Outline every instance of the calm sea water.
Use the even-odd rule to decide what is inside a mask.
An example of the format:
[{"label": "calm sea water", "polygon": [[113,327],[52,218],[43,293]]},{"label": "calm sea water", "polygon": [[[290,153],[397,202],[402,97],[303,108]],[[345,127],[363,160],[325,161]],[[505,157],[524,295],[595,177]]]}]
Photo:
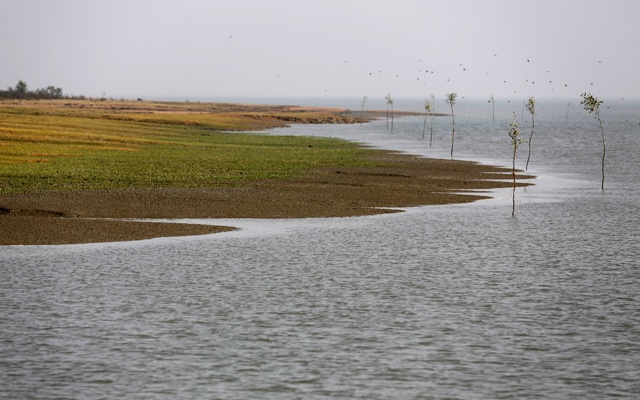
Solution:
[{"label": "calm sea water", "polygon": [[[511,191],[495,190],[493,199],[464,205],[418,207],[396,214],[355,218],[288,220],[208,220],[200,222],[241,226],[240,231],[188,238],[167,238],[125,243],[53,246],[0,247],[0,398],[160,398],[281,399],[500,398],[637,398],[640,386],[640,104],[620,101],[602,109],[608,148],[605,192],[600,190],[601,141],[597,123],[576,102],[568,107],[566,102],[543,102],[538,106],[530,169],[537,177],[535,186],[516,190],[516,218],[511,217]],[[499,105],[494,122],[489,104],[462,100],[456,107],[456,137],[454,157],[508,166],[512,155],[507,133],[510,111],[516,111],[526,138],[531,121],[516,102]],[[333,136],[428,156],[449,158],[451,123],[449,116],[435,119],[433,148],[422,137],[423,117],[396,118],[392,136],[383,121],[351,126],[307,126],[279,129],[272,133]],[[525,166],[527,144],[520,148],[517,166]]]}]

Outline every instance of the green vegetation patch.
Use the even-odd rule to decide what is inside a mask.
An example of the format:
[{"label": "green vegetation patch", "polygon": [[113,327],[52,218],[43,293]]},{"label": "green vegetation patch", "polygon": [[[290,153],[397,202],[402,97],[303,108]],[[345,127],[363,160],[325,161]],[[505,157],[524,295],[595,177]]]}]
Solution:
[{"label": "green vegetation patch", "polygon": [[253,180],[292,177],[321,167],[370,165],[370,150],[362,149],[351,143],[335,139],[222,132],[228,129],[254,129],[265,126],[250,116],[214,114],[110,114],[102,112],[41,110],[37,108],[0,107],[0,193],[23,193],[44,190],[66,190],[162,187],[201,187],[239,184]]}]

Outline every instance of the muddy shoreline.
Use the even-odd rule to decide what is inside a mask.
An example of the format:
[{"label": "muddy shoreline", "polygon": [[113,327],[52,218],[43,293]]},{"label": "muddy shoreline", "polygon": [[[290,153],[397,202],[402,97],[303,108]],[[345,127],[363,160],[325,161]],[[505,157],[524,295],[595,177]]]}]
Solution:
[{"label": "muddy shoreline", "polygon": [[[204,225],[130,221],[133,219],[276,218],[344,217],[393,212],[377,207],[387,208],[471,202],[489,196],[488,192],[462,194],[466,191],[486,190],[511,186],[511,170],[471,162],[422,158],[390,151],[376,150],[371,153],[371,167],[346,167],[326,168],[306,173],[297,178],[245,182],[234,186],[199,188],[156,188],[96,191],[50,191],[21,194],[0,194],[0,245],[42,245],[108,242],[215,233],[235,228]],[[245,116],[260,124],[256,129],[300,123],[359,123],[376,118],[385,118],[386,111],[369,110],[362,112],[347,109],[222,103],[64,100],[38,101],[17,101],[3,101],[4,106],[34,108],[45,113],[63,109],[102,114],[107,112],[115,118],[126,118],[127,113],[172,114],[206,113]],[[395,111],[395,115],[425,115],[421,113]]]},{"label": "muddy shoreline", "polygon": [[[441,204],[464,203],[489,197],[489,192],[479,193],[474,191],[510,186],[510,170],[466,161],[430,159],[380,150],[375,152],[375,159],[388,165],[369,167],[327,168],[293,179],[280,179],[250,182],[240,186],[204,188],[163,188],[72,192],[63,191],[28,194],[6,194],[0,196],[0,245],[42,245],[122,241],[213,233],[234,229],[229,227],[165,223],[137,222],[116,219],[162,218],[293,218],[362,216],[389,212],[375,207],[406,207]],[[472,189],[475,193],[461,194]]]}]

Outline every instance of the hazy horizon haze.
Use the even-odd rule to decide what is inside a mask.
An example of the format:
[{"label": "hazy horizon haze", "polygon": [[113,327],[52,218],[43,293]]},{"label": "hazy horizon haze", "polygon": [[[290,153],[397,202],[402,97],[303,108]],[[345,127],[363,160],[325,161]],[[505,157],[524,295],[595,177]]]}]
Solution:
[{"label": "hazy horizon haze", "polygon": [[640,98],[640,25],[636,21],[640,11],[640,1],[614,0],[606,4],[592,0],[536,1],[490,0],[482,2],[463,0],[444,2],[405,0],[394,3],[381,1],[311,1],[277,0],[267,2],[246,0],[223,1],[113,0],[108,2],[69,0],[0,0],[0,12],[4,17],[0,29],[0,50],[4,56],[0,68],[0,87],[5,88],[23,80],[33,89],[51,85],[63,88],[64,93],[94,97],[176,99],[361,97],[382,98],[389,92],[393,98],[428,98],[431,93],[441,98],[450,91],[469,98],[526,98],[530,96],[553,98],[576,98],[587,90],[602,99]]}]

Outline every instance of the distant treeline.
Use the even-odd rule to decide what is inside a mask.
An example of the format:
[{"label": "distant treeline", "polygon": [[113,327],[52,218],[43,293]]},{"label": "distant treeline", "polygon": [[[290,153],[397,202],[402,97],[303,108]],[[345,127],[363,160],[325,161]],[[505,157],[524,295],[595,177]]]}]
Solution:
[{"label": "distant treeline", "polygon": [[58,87],[50,86],[46,88],[41,88],[34,90],[29,90],[26,82],[19,80],[15,87],[9,87],[5,90],[0,90],[0,99],[61,99],[66,98],[73,99],[84,99],[84,96],[74,96],[64,95],[62,89]]}]

